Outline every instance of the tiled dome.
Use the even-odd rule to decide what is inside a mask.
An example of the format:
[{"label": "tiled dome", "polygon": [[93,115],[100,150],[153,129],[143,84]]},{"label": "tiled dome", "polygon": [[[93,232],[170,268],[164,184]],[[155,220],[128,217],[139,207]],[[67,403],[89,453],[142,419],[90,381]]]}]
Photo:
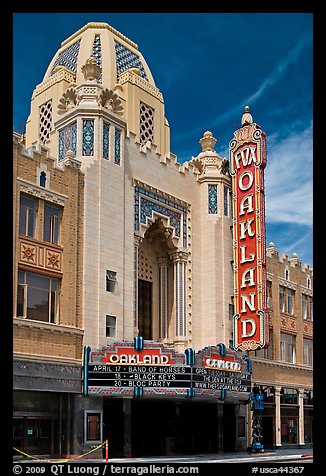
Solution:
[{"label": "tiled dome", "polygon": [[49,66],[43,79],[43,82],[48,80],[54,73],[58,67],[64,66],[70,70],[73,74],[77,85],[83,81],[83,77],[81,69],[87,59],[91,56],[95,57],[98,65],[101,66],[102,70],[100,81],[104,87],[112,89],[117,82],[120,75],[127,70],[133,68],[137,68],[140,76],[154,86],[155,86],[153,78],[145,60],[142,55],[138,50],[138,45],[133,42],[108,24],[91,22],[87,24],[61,43],[61,47],[54,56]]}]

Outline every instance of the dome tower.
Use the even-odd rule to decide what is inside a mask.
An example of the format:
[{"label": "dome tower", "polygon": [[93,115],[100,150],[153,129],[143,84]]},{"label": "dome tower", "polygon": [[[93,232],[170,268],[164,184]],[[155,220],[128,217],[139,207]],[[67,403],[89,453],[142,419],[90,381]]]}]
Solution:
[{"label": "dome tower", "polygon": [[[99,114],[101,109],[106,109],[117,116],[123,121],[126,135],[133,133],[137,142],[144,146],[148,141],[157,146],[157,151],[164,156],[170,152],[170,135],[169,126],[164,113],[164,102],[162,94],[156,86],[148,65],[135,43],[106,23],[92,23],[87,24],[61,43],[61,46],[52,59],[42,81],[34,90],[31,102],[31,112],[26,125],[26,146],[29,147],[40,140],[41,144],[49,148],[52,156],[60,158],[59,131],[63,124],[67,125],[73,109],[77,116],[79,108],[91,108]],[[77,126],[76,144],[82,140]],[[113,102],[120,105],[118,109],[112,107]],[[95,76],[91,76],[92,69],[96,72]],[[74,153],[78,156],[78,150],[73,148]]]}]

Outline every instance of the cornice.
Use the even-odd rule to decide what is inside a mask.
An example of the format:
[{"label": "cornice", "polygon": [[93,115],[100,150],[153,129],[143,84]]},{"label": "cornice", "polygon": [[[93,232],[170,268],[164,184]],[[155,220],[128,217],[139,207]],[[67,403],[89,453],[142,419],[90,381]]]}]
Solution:
[{"label": "cornice", "polygon": [[48,189],[47,189],[21,178],[17,177],[17,181],[20,187],[20,190],[42,199],[64,206],[65,201],[68,199],[68,196],[64,194]]},{"label": "cornice", "polygon": [[79,328],[75,328],[75,327],[56,324],[47,323],[47,322],[28,320],[23,318],[13,317],[13,325],[17,326],[26,327],[31,329],[42,330],[47,330],[53,332],[62,333],[66,333],[76,335],[80,335],[80,336],[84,335],[84,330]]},{"label": "cornice", "polygon": [[313,367],[306,366],[298,364],[292,364],[285,362],[266,359],[256,358],[258,357],[251,357],[251,360],[260,364],[267,366],[275,367],[284,368],[291,370],[305,371],[311,373],[313,373]]}]

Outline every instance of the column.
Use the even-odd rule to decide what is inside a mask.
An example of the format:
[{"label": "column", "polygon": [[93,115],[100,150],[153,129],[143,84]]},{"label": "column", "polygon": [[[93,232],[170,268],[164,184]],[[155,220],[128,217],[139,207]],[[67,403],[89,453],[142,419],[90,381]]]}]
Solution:
[{"label": "column", "polygon": [[298,392],[299,413],[298,432],[298,443],[299,445],[303,445],[305,444],[304,437],[304,389],[299,387]]},{"label": "column", "polygon": [[252,417],[253,413],[252,410],[252,406],[253,405],[249,404],[247,406],[247,448],[251,448],[252,444],[252,423],[253,419]]},{"label": "column", "polygon": [[163,339],[168,337],[168,284],[168,257],[161,257],[157,259],[159,270],[159,337]]},{"label": "column", "polygon": [[224,450],[224,443],[223,422],[223,414],[224,404],[218,403],[217,404],[217,429],[218,433],[217,438],[217,452],[221,454]]},{"label": "column", "polygon": [[130,458],[131,456],[131,408],[132,400],[128,398],[123,398],[123,407],[124,429],[124,446],[123,451],[124,457]]},{"label": "column", "polygon": [[179,252],[173,253],[171,257],[172,257],[174,268],[174,294],[175,316],[175,334],[176,340],[184,340],[187,334],[186,321],[186,266],[188,254],[184,252],[180,251]]},{"label": "column", "polygon": [[281,409],[280,402],[281,388],[280,386],[276,386],[274,387],[275,395],[275,443],[276,447],[281,446],[282,446],[281,439]]},{"label": "column", "polygon": [[135,235],[134,240],[134,333],[136,337],[138,334],[138,253],[140,244],[143,240],[143,238]]}]

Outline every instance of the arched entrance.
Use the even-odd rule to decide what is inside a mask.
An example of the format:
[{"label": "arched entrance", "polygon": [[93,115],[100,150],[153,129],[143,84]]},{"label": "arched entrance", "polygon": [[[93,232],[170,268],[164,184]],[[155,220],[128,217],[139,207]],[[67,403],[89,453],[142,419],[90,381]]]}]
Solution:
[{"label": "arched entrance", "polygon": [[138,293],[137,314],[137,325],[139,335],[148,340],[158,340],[167,339],[174,336],[173,330],[174,292],[174,268],[172,256],[177,250],[172,238],[172,232],[162,218],[157,218],[148,228],[144,234],[144,238],[140,242],[138,249],[137,272],[137,289]]}]

